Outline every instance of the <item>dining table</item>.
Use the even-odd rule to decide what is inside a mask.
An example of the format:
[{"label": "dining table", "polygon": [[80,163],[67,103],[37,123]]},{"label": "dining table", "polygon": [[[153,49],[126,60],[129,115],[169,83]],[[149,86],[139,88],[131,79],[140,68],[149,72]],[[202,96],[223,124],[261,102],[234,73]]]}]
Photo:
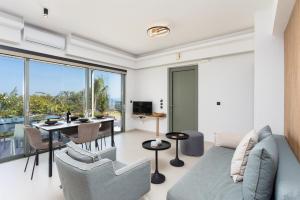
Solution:
[{"label": "dining table", "polygon": [[[34,123],[31,125],[37,128],[45,131],[49,134],[49,161],[48,168],[49,166],[48,172],[48,176],[51,177],[52,177],[52,173],[53,153],[53,133],[56,131],[62,131],[62,130],[74,127],[78,127],[82,123],[78,121],[73,121],[68,123],[65,121],[58,121],[56,124],[52,125],[48,125],[44,123]],[[89,123],[111,123],[111,145],[112,147],[115,146],[114,137],[114,118],[107,118],[101,119],[91,118],[93,119],[89,119]]]}]

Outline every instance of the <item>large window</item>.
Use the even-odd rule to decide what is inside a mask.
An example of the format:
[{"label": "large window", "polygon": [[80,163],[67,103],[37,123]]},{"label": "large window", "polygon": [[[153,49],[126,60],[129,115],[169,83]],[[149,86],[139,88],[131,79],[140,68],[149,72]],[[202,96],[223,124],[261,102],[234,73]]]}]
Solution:
[{"label": "large window", "polygon": [[122,86],[122,75],[114,73],[102,71],[94,70],[93,73],[93,110],[95,116],[100,115],[107,115],[115,117],[115,123],[114,130],[118,132],[122,130],[122,113],[123,115],[122,108],[123,103]]},{"label": "large window", "polygon": [[85,69],[66,66],[57,64],[41,62],[37,61],[30,61],[29,64],[29,75],[30,79],[29,83],[30,105],[30,111],[31,121],[38,121],[43,120],[49,118],[60,118],[66,114],[69,110],[72,114],[79,115],[83,115],[84,110],[85,78]]},{"label": "large window", "polygon": [[23,125],[24,121],[23,108],[23,96],[24,64],[24,60],[19,58],[3,56],[0,56],[0,159],[24,153],[24,138]]},{"label": "large window", "polygon": [[[124,96],[124,75],[117,73],[107,72],[99,70],[95,70],[94,66],[78,63],[82,67],[40,61],[26,58],[8,56],[0,54],[0,162],[13,158],[20,157],[29,152],[28,144],[24,135],[24,125],[29,125],[33,122],[37,122],[51,118],[64,118],[69,110],[74,115],[79,117],[84,116],[107,115],[115,118],[115,125],[114,129],[117,133],[124,129],[124,125],[123,117],[124,113],[122,108]],[[49,136],[46,133],[45,137]]]}]

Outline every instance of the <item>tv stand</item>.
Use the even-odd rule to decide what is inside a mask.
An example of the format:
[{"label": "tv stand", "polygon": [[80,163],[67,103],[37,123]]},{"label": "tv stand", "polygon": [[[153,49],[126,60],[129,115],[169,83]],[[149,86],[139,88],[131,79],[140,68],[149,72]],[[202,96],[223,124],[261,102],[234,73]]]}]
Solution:
[{"label": "tv stand", "polygon": [[166,116],[166,114],[164,113],[154,113],[150,115],[139,114],[141,115],[135,114],[133,116],[138,118],[141,119],[149,118],[156,119],[156,138],[159,138],[159,119],[161,118],[165,118]]}]

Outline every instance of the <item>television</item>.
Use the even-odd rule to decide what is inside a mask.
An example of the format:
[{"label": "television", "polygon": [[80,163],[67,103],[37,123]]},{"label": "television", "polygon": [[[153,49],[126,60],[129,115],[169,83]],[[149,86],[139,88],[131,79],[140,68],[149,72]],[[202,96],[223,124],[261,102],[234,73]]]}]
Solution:
[{"label": "television", "polygon": [[133,104],[133,114],[142,115],[151,115],[152,113],[152,102],[140,101],[134,101]]}]

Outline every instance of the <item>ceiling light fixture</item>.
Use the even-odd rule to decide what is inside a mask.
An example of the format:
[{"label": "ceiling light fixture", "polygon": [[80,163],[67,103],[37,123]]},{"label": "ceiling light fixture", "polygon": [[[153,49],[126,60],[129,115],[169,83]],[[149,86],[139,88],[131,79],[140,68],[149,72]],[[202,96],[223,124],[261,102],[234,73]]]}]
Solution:
[{"label": "ceiling light fixture", "polygon": [[48,17],[48,15],[49,13],[47,8],[43,8],[43,15],[44,17]]},{"label": "ceiling light fixture", "polygon": [[149,28],[148,28],[147,32],[150,37],[156,37],[165,36],[170,33],[170,28],[166,26],[154,26]]}]

